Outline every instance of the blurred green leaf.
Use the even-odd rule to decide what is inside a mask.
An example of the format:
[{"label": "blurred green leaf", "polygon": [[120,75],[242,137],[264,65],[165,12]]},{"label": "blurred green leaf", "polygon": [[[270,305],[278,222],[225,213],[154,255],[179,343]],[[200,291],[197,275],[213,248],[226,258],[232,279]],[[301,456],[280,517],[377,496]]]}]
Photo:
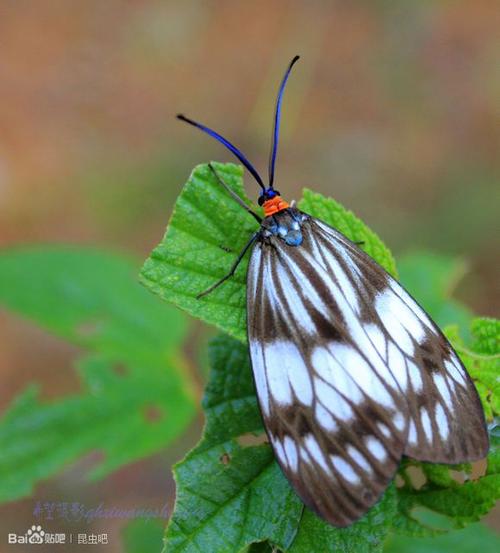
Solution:
[{"label": "blurred green leaf", "polygon": [[161,549],[163,542],[164,524],[162,520],[152,519],[146,520],[138,519],[131,522],[125,527],[122,533],[123,548],[125,553],[158,553]]},{"label": "blurred green leaf", "polygon": [[109,355],[140,359],[148,358],[157,360],[159,355],[165,357],[174,350],[185,334],[186,328],[186,319],[174,309],[162,306],[147,294],[137,282],[135,261],[124,256],[89,248],[69,246],[21,247],[0,252],[0,303],[54,333],[75,343]]},{"label": "blurred green leaf", "polygon": [[463,260],[452,257],[425,252],[415,252],[404,256],[397,260],[401,281],[406,288],[413,295],[439,326],[443,327],[451,324],[455,324],[464,329],[468,329],[472,315],[468,309],[451,297],[458,283],[465,274],[467,266]]},{"label": "blurred green leaf", "polygon": [[[256,223],[230,196],[215,179],[207,165],[200,165],[195,168],[177,201],[173,214],[162,242],[154,249],[142,270],[142,280],[149,289],[195,316],[217,326],[222,330],[242,341],[246,341],[246,271],[248,255],[241,263],[234,276],[206,297],[197,300],[195,296],[225,275],[253,232],[258,228]],[[304,198],[299,204],[300,208],[334,226],[352,240],[364,242],[363,249],[394,275],[396,271],[394,261],[390,253],[380,240],[366,225],[338,203],[305,189]],[[241,168],[232,164],[214,164],[217,170],[227,184],[249,204],[244,194]]]},{"label": "blurred green leaf", "polygon": [[83,386],[83,392],[50,402],[40,402],[36,387],[29,388],[15,400],[0,422],[0,472],[2,484],[0,498],[5,501],[29,494],[36,482],[52,475],[66,463],[93,449],[102,449],[106,454],[104,460],[93,471],[93,477],[100,477],[122,465],[163,448],[184,430],[194,414],[193,397],[177,346],[182,339],[186,329],[184,317],[176,311],[159,305],[135,280],[135,264],[122,256],[82,248],[54,247],[28,248],[5,251],[0,254],[0,303],[9,309],[35,321],[43,327],[80,345],[90,352],[77,363]]},{"label": "blurred green leaf", "polygon": [[450,532],[444,535],[428,538],[413,538],[402,536],[392,535],[387,541],[383,550],[386,553],[476,553],[479,551],[482,553],[497,553],[500,549],[500,538],[496,533],[481,524],[472,524],[465,529]]}]

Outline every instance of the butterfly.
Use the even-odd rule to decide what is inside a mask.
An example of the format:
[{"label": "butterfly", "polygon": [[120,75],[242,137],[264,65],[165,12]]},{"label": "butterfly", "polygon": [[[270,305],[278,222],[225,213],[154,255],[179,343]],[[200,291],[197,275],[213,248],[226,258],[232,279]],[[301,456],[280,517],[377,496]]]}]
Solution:
[{"label": "butterfly", "polygon": [[225,138],[211,129],[182,115],[177,117],[214,137],[235,155],[254,177],[262,190],[258,202],[265,212],[263,219],[229,188],[211,165],[211,170],[219,182],[260,224],[226,276],[198,296],[203,297],[232,276],[244,255],[251,249],[247,278],[247,326],[250,357],[257,395],[265,428],[276,458],[285,475],[303,502],[327,522],[338,527],[348,526],[360,518],[375,504],[394,477],[403,455],[421,461],[452,464],[476,461],[487,455],[489,444],[483,410],[474,384],[453,348],[437,326],[403,287],[355,243],[327,224],[288,204],[274,187],[274,179],[283,93],[297,55],[291,61],[280,84],[276,105],[267,186],[245,156]]}]

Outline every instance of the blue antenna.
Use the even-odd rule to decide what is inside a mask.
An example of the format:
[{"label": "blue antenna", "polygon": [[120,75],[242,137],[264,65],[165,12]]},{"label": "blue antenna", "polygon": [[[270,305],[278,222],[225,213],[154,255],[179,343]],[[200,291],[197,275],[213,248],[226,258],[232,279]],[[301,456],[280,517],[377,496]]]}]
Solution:
[{"label": "blue antenna", "polygon": [[221,143],[237,157],[253,176],[261,188],[265,191],[265,187],[261,178],[257,171],[238,148],[233,145],[224,137],[213,130],[180,114],[176,116],[177,118],[194,126],[203,131]]},{"label": "blue antenna", "polygon": [[276,104],[272,142],[269,160],[269,188],[273,188],[275,169],[275,164],[277,153],[279,133],[281,114],[281,107],[283,94],[290,73],[293,66],[301,56],[296,55],[292,60],[289,65],[281,82],[278,93]]}]

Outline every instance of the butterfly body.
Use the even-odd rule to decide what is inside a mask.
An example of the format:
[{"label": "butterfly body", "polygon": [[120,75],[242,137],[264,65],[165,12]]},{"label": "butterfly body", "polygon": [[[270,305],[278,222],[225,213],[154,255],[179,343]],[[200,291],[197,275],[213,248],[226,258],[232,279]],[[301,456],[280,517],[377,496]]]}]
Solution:
[{"label": "butterfly body", "polygon": [[287,207],[271,215],[267,216],[262,222],[259,240],[272,242],[277,239],[282,241],[288,246],[293,247],[297,247],[301,246],[303,239],[302,230],[302,226],[309,217],[294,207]]},{"label": "butterfly body", "polygon": [[[444,336],[411,296],[379,265],[350,240],[323,222],[292,207],[265,218],[253,248],[247,275],[247,329],[253,373],[265,428],[279,464],[305,503],[321,516],[336,526],[348,526],[375,503],[394,476],[403,455],[426,461],[453,463],[475,460],[487,454],[488,440],[478,395],[460,360]],[[300,241],[289,240],[299,234]]]},{"label": "butterfly body", "polygon": [[260,229],[253,234],[227,274],[197,297],[203,298],[233,275],[246,252],[252,250],[247,275],[247,332],[253,374],[264,425],[277,460],[285,475],[303,502],[334,526],[345,527],[362,517],[379,498],[392,480],[404,455],[420,461],[454,464],[475,461],[486,456],[489,446],[483,410],[474,383],[443,333],[411,296],[395,279],[353,242],[334,228],[288,204],[273,187],[282,94],[296,56],[290,64],[280,86],[277,99],[267,187],[254,167],[238,149],[215,131],[182,115],[177,117],[217,139],[237,157],[255,178],[262,190],[258,202],[264,211],[264,219],[252,210],[220,177],[209,163],[213,175],[234,199],[260,223]]}]

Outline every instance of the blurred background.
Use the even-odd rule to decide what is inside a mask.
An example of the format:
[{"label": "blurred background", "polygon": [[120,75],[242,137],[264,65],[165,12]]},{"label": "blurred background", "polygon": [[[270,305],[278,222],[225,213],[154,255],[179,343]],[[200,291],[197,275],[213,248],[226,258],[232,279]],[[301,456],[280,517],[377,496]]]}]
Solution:
[{"label": "blurred background", "polygon": [[[301,54],[285,95],[276,185],[287,198],[299,197],[303,185],[334,197],[364,219],[398,256],[412,250],[425,249],[463,258],[467,270],[454,295],[482,316],[499,314],[498,267],[492,260],[498,250],[498,99],[500,91],[498,68],[499,5],[492,0],[391,2],[384,0],[358,1],[265,2],[116,0],[50,1],[19,0],[0,3],[0,247],[60,242],[102,246],[133,254],[138,266],[162,236],[174,201],[194,165],[208,160],[233,161],[220,145],[174,118],[179,111],[213,127],[238,145],[265,175],[276,89],[291,56]],[[81,472],[95,461],[93,454],[67,468],[61,475],[37,487],[34,497],[0,506],[2,529],[26,527],[36,502],[70,497],[94,506],[103,501],[113,505],[158,508],[173,504],[174,488],[169,466],[195,443],[203,425],[201,415],[182,440],[167,451],[121,469],[102,482],[89,484]],[[2,410],[30,381],[41,381],[43,398],[54,398],[79,389],[79,383],[70,366],[78,350],[20,318],[0,309],[0,406]],[[118,536],[124,520],[94,522],[106,527],[112,541],[105,551],[121,551]],[[258,187],[246,176],[247,195],[255,199]]]}]

